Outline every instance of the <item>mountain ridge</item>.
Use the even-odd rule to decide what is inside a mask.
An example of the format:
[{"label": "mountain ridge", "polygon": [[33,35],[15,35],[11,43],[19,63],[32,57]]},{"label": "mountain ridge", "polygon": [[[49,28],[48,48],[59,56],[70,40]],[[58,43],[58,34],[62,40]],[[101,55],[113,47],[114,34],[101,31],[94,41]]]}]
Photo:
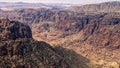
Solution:
[{"label": "mountain ridge", "polygon": [[[70,8],[71,11],[75,11],[76,13],[76,11],[87,12],[95,13],[96,11],[96,13],[105,12],[120,12],[119,8],[120,4],[120,1],[109,1],[111,2],[106,2],[95,4],[89,4],[75,7],[72,8],[74,9]],[[69,10],[69,9],[68,8],[68,10]]]},{"label": "mountain ridge", "polygon": [[[0,67],[3,68],[14,68],[12,67],[17,68],[32,68],[30,67],[38,68],[42,68],[40,67],[44,68],[48,67],[53,68],[68,68],[68,65],[59,54],[57,54],[53,48],[48,44],[46,42],[40,41],[34,41],[36,40],[32,39],[32,35],[31,30],[29,26],[23,24],[16,21],[11,21],[7,19],[0,19],[0,30],[1,28],[0,35]],[[12,35],[13,33],[13,37]]]},{"label": "mountain ridge", "polygon": [[[43,59],[39,58],[37,57],[42,55],[45,57],[51,55],[47,55],[43,53],[47,51],[48,51],[47,54],[49,54],[48,52],[52,53],[56,58],[58,58],[55,62],[53,58],[53,63],[50,63],[50,66],[54,68],[52,64],[56,63],[57,61],[58,65],[60,60],[64,63],[59,66],[66,64],[65,65],[65,67],[70,66],[72,67],[70,68],[76,68],[80,67],[85,68],[89,68],[89,63],[94,66],[90,68],[109,68],[113,67],[115,68],[119,68],[120,60],[119,62],[120,53],[119,55],[120,47],[120,20],[119,3],[115,2],[106,2],[104,3],[96,4],[81,6],[76,9],[75,7],[71,7],[74,9],[69,8],[67,9],[52,9],[42,8],[38,9],[28,8],[17,9],[13,11],[0,11],[0,17],[3,18],[7,18],[11,20],[14,20],[19,21],[30,26],[32,33],[32,37],[37,40],[41,41],[45,41],[50,44],[52,45],[48,46],[47,45],[47,44],[33,40],[28,39],[19,37],[17,38],[21,38],[14,41],[19,45],[24,48],[27,53],[32,53],[33,55],[37,60],[41,59],[41,63],[45,63],[45,66],[48,66],[46,61],[42,62]],[[9,29],[4,27],[5,29],[3,36],[7,34],[8,34],[9,37]],[[27,52],[26,49],[29,51],[29,46],[30,44],[30,48],[33,49],[35,44],[35,49],[33,52]],[[8,40],[6,43],[3,39],[1,42],[2,45],[7,44]],[[10,42],[10,46],[14,43],[13,39],[12,41],[8,41]],[[41,48],[41,50],[37,49],[36,47]],[[41,54],[42,51],[45,47],[45,50]],[[30,58],[34,59],[33,62],[35,59],[32,56]],[[48,61],[51,58],[47,57]],[[23,51],[20,47],[20,51]],[[39,54],[35,54],[39,52],[41,53]],[[34,64],[29,63],[33,66]],[[6,45],[3,49],[7,47]],[[81,62],[83,62],[83,67]],[[19,31],[16,33],[20,33]],[[51,46],[53,47],[55,48],[51,48]],[[79,57],[83,57],[83,61],[82,58]],[[15,32],[11,33],[14,34],[14,33]],[[36,55],[38,56],[34,56],[34,55]],[[23,41],[21,40],[24,39]],[[23,45],[28,45],[26,46]],[[5,53],[6,55],[6,50]]]}]

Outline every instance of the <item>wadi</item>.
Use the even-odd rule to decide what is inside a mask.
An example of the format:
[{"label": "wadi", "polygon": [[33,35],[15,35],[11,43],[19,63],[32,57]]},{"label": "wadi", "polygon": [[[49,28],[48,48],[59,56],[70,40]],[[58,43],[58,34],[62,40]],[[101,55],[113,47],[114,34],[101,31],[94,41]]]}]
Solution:
[{"label": "wadi", "polygon": [[0,68],[120,68],[120,52],[119,54],[120,48],[120,1],[112,1],[110,2],[105,2],[93,4],[85,4],[85,5],[61,3],[53,3],[49,4],[41,3],[31,3],[17,2],[13,3],[5,2],[0,2],[0,55]]}]

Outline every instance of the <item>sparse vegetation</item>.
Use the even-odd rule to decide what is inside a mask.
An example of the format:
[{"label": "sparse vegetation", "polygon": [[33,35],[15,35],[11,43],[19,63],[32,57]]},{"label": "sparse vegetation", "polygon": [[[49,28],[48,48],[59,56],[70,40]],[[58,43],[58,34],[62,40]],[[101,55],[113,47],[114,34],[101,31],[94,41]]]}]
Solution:
[{"label": "sparse vegetation", "polygon": [[[94,4],[79,6],[75,6],[70,8],[62,9],[63,8],[59,9],[61,10],[53,8],[51,9],[45,8],[24,8],[35,5],[33,6],[41,6],[36,4],[36,5],[32,4],[21,7],[20,7],[13,5],[15,10],[10,10],[6,7],[5,12],[3,8],[0,11],[0,18],[8,18],[6,19],[0,19],[0,67],[3,68],[120,68],[120,52],[119,54],[120,48],[120,7],[120,2],[114,2],[107,2],[98,4]],[[15,21],[10,21],[12,20],[17,20]],[[35,41],[38,40],[40,41]]]}]

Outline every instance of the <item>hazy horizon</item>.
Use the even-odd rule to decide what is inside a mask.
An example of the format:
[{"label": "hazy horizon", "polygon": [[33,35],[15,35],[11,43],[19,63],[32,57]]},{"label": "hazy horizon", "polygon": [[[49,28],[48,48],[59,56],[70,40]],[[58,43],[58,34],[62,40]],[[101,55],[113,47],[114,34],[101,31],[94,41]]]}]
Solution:
[{"label": "hazy horizon", "polygon": [[75,0],[23,0],[25,1],[21,0],[11,0],[13,1],[9,0],[0,0],[0,2],[21,2],[34,3],[65,3],[78,4],[86,4],[99,3],[113,1],[120,1],[120,0],[85,0],[81,1]]}]

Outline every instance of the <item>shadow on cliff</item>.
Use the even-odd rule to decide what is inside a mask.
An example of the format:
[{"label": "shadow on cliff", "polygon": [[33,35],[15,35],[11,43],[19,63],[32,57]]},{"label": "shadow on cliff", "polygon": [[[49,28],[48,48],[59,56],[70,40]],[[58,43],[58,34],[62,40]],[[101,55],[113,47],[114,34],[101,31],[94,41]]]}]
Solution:
[{"label": "shadow on cliff", "polygon": [[53,48],[55,49],[55,51],[64,58],[65,61],[69,64],[70,68],[89,68],[88,63],[90,62],[89,59],[86,58],[81,55],[78,54],[72,50],[60,47],[61,46],[57,46]]}]

